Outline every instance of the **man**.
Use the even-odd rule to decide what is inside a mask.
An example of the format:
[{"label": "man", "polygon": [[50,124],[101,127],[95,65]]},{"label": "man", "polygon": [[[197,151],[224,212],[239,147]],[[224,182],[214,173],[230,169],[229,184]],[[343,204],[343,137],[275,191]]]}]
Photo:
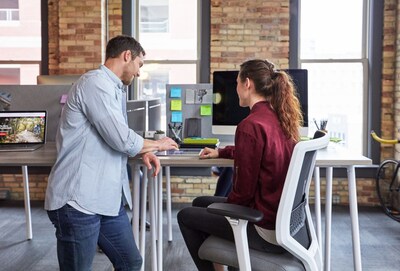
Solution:
[{"label": "man", "polygon": [[49,177],[45,203],[49,218],[56,228],[57,252],[60,270],[90,270],[97,246],[107,255],[116,270],[141,270],[142,260],[135,243],[130,223],[124,207],[127,203],[131,209],[131,196],[126,167],[128,156],[134,156],[140,153],[147,168],[154,168],[154,175],[158,174],[160,163],[153,151],[177,149],[177,144],[170,138],[154,141],[144,139],[127,126],[126,115],[126,86],[131,84],[133,79],[140,76],[140,69],[144,63],[145,50],[136,40],[128,36],[117,36],[108,42],[106,50],[106,61],[99,69],[87,72],[72,86],[62,113],[56,138],[58,155]]}]

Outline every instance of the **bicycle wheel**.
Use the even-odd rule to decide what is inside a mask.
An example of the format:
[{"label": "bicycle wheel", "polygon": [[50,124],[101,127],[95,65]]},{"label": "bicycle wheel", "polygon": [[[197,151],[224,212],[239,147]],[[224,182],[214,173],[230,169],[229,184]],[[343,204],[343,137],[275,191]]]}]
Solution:
[{"label": "bicycle wheel", "polygon": [[400,175],[399,168],[400,170],[400,165],[399,161],[393,160],[384,160],[379,167],[376,178],[376,184],[377,194],[381,205],[386,215],[399,222],[400,222],[400,191],[399,193],[400,185]]}]

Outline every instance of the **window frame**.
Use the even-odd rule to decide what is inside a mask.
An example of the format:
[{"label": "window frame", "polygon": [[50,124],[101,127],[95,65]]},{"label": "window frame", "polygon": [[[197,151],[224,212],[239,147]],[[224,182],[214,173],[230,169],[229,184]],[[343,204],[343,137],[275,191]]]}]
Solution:
[{"label": "window frame", "polygon": [[[364,0],[369,6],[369,25],[363,25],[363,35],[366,35],[367,44],[363,49],[363,55],[365,57],[362,63],[366,68],[365,71],[366,74],[364,83],[365,87],[364,106],[365,104],[364,113],[364,145],[365,155],[372,159],[373,164],[379,164],[380,158],[380,148],[379,144],[373,143],[368,131],[373,130],[380,131],[381,115],[381,107],[382,55],[382,47],[381,40],[383,29],[383,17],[384,5],[383,1]],[[301,64],[299,54],[300,12],[300,1],[294,0],[290,0],[289,55],[289,68],[299,68]],[[352,59],[340,60],[340,62],[352,62]],[[365,4],[363,8],[368,8]],[[308,61],[301,61],[305,63]],[[318,61],[313,60],[315,63]]]},{"label": "window frame", "polygon": [[[198,36],[197,40],[198,52],[197,60],[146,60],[146,64],[151,64],[155,63],[164,64],[195,64],[197,69],[196,82],[194,83],[208,83],[210,80],[210,0],[197,0],[198,12],[198,28],[197,30]],[[122,33],[137,38],[139,31],[139,0],[122,1]],[[139,99],[139,92],[134,90],[138,90],[138,81],[135,79],[129,89],[128,99]]]}]

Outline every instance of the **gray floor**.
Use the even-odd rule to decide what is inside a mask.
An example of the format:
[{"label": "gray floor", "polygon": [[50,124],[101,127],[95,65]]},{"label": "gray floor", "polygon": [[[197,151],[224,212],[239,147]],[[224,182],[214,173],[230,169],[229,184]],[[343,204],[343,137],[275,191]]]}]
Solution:
[{"label": "gray floor", "polygon": [[[32,214],[34,239],[30,241],[25,240],[25,226],[24,209],[21,203],[13,204],[0,201],[0,271],[27,271],[43,271],[58,270],[56,251],[56,241],[54,235],[54,229],[49,221],[45,212],[42,208],[42,203],[33,204]],[[384,215],[376,208],[359,208],[360,220],[361,247],[363,266],[363,270],[370,271],[374,270],[397,271],[400,265],[400,223],[391,220]],[[347,207],[335,206],[333,210],[332,241],[332,271],[353,270],[352,248],[350,222]],[[170,271],[175,270],[189,271],[196,270],[186,249],[176,222],[176,212],[179,208],[175,207],[173,215],[173,233],[174,239],[172,243],[164,242],[164,270]],[[97,253],[93,265],[93,271],[113,270],[109,261],[102,253]],[[146,270],[151,270],[150,262],[146,261]],[[146,259],[150,259],[148,250]]]}]

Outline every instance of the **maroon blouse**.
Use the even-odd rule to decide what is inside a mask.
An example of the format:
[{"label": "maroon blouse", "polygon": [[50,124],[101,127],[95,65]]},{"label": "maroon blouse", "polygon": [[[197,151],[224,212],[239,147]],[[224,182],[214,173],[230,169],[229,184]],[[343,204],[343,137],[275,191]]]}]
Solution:
[{"label": "maroon blouse", "polygon": [[274,230],[277,211],[285,179],[295,142],[284,135],[277,117],[275,113],[268,102],[258,102],[253,107],[248,117],[241,122],[237,127],[235,138],[235,146],[228,146],[219,150],[219,157],[234,159],[233,189],[228,198],[228,202],[247,206],[264,212],[264,219],[256,224],[267,229]]}]

